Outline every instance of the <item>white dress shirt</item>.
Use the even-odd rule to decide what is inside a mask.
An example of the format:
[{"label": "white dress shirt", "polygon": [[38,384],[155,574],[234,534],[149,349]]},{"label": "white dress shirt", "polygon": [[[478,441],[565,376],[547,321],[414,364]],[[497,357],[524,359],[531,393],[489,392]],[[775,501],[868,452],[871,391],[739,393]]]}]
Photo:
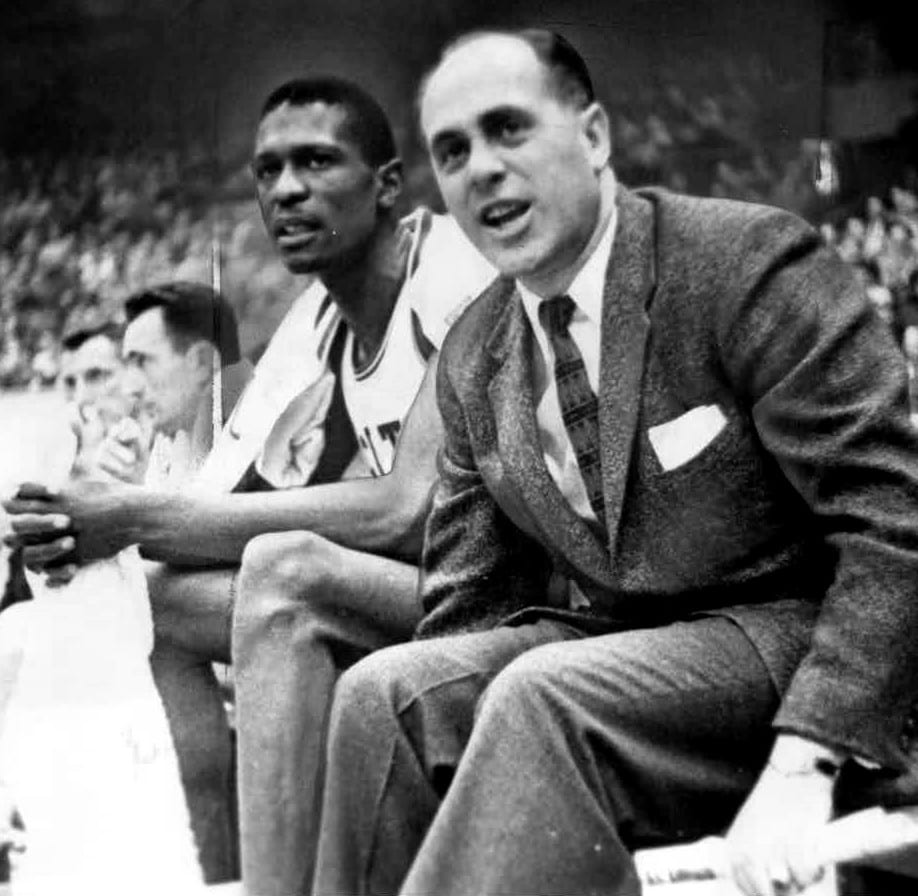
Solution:
[{"label": "white dress shirt", "polygon": [[[532,368],[537,423],[546,466],[564,496],[580,516],[593,523],[598,521],[590,505],[575,453],[562,418],[554,375],[555,356],[548,336],[540,321],[539,308],[543,300],[517,281],[517,287],[535,336],[535,347]],[[593,392],[597,394],[599,378],[602,308],[606,274],[615,235],[617,217],[614,206],[601,238],[566,292],[574,302],[576,307],[568,330],[583,358],[589,383]]]}]

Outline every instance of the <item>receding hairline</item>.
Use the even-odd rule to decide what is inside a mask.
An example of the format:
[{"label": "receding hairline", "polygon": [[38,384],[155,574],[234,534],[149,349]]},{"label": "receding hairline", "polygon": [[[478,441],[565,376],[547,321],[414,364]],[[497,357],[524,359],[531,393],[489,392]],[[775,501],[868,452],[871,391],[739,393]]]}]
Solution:
[{"label": "receding hairline", "polygon": [[[534,28],[513,29],[487,28],[466,32],[453,39],[444,46],[435,64],[428,69],[422,77],[416,95],[416,110],[419,116],[430,81],[455,53],[475,43],[491,39],[511,39],[521,44],[531,52],[536,62],[544,72],[549,89],[562,103],[586,107],[596,100],[591,79],[585,63],[577,50],[561,35],[548,29]],[[579,70],[574,77],[568,69],[563,77],[555,71],[557,64],[553,64],[539,44],[556,44],[560,43],[566,51],[570,51]],[[577,90],[571,90],[563,84],[565,78],[577,81]],[[576,103],[573,98],[573,93],[583,93]]]}]

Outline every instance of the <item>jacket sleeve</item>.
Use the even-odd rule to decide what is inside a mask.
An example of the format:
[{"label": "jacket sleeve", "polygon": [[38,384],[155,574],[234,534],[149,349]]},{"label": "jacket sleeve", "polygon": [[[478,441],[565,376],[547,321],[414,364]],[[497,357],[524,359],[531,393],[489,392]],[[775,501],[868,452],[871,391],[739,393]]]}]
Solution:
[{"label": "jacket sleeve", "polygon": [[482,480],[471,445],[468,421],[449,374],[455,344],[447,340],[438,370],[438,403],[445,430],[445,443],[439,457],[439,477],[427,523],[421,570],[421,597],[425,615],[416,634],[422,637],[486,629],[526,606],[540,603],[547,587],[551,565],[542,547],[519,530],[503,512]]},{"label": "jacket sleeve", "polygon": [[747,247],[771,246],[772,261],[735,294],[743,297],[721,310],[717,325],[720,354],[730,381],[747,397],[759,437],[815,514],[815,522],[835,560],[835,577],[824,597],[809,651],[796,671],[774,722],[776,727],[843,749],[891,768],[903,769],[910,711],[918,691],[918,439],[909,421],[906,366],[885,325],[869,306],[846,266],[831,251],[820,248],[814,234],[789,217],[782,222],[772,218],[752,226]]}]

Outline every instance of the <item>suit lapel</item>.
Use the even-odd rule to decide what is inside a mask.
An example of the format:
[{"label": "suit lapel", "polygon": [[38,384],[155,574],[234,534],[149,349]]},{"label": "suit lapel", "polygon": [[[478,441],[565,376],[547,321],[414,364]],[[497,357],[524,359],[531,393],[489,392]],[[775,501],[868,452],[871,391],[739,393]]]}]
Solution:
[{"label": "suit lapel", "polygon": [[634,437],[640,408],[644,361],[649,332],[648,308],[656,281],[653,205],[622,187],[618,191],[616,232],[604,289],[599,392],[599,424],[606,521],[611,557],[615,556],[617,540]]},{"label": "suit lapel", "polygon": [[523,498],[546,543],[554,548],[581,574],[601,585],[610,584],[609,558],[605,546],[585,522],[575,513],[551,476],[545,464],[538,433],[530,368],[533,334],[512,281],[505,281],[504,294],[499,297],[505,308],[487,346],[499,364],[487,388],[497,431],[499,453],[507,475]]}]

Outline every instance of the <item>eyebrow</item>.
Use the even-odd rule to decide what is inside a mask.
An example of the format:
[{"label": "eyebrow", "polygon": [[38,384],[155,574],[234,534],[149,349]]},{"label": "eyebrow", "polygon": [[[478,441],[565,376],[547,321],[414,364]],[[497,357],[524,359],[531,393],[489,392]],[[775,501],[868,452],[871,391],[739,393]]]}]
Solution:
[{"label": "eyebrow", "polygon": [[[516,105],[508,104],[502,104],[488,109],[477,115],[475,120],[477,127],[486,133],[496,125],[510,117],[515,117],[530,121],[533,117],[532,113]],[[460,127],[450,127],[434,134],[430,142],[431,147],[435,147],[443,142],[464,137],[464,129]]]},{"label": "eyebrow", "polygon": [[346,153],[339,142],[305,141],[303,142],[288,143],[278,147],[268,147],[254,154],[252,158],[253,163],[267,159],[272,159],[302,153],[327,153],[342,156]]},{"label": "eyebrow", "polygon": [[431,148],[435,148],[449,142],[459,139],[464,139],[464,135],[460,128],[450,128],[436,133],[432,138],[430,142]]}]

